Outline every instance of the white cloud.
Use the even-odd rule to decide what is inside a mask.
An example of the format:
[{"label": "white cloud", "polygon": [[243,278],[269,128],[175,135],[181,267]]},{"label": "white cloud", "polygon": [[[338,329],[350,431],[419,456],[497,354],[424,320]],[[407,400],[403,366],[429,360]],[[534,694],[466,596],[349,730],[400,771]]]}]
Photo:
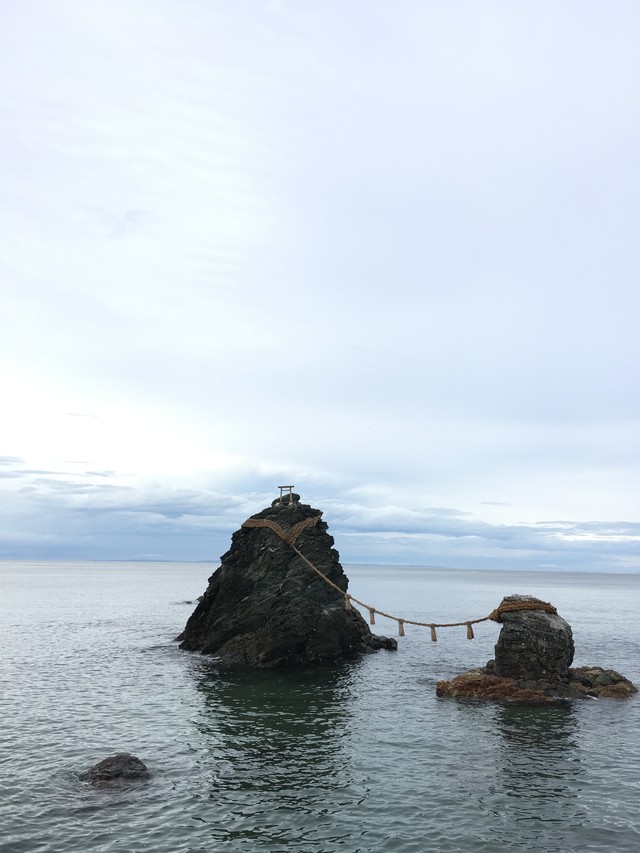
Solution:
[{"label": "white cloud", "polygon": [[[422,524],[419,507],[454,507],[495,532],[505,526],[526,543],[529,527],[544,518],[570,518],[576,524],[637,518],[639,405],[632,388],[638,355],[636,98],[638,6],[622,1],[614,14],[595,3],[572,5],[441,6],[404,0],[400,3],[223,5],[194,1],[186,11],[169,0],[88,4],[69,0],[12,6],[0,35],[0,94],[7,109],[0,133],[3,308],[2,454],[22,457],[31,470],[64,471],[64,460],[84,460],[71,472],[113,471],[110,502],[134,491],[144,505],[150,481],[167,490],[266,496],[280,478],[300,483],[331,507],[349,504],[383,531],[398,515]],[[452,535],[453,518],[438,518],[447,543],[441,561],[472,558],[476,544]],[[419,554],[405,533],[368,549],[392,561]],[[501,555],[492,533],[486,559]],[[623,561],[632,540],[617,539]],[[168,531],[165,547],[180,550]],[[26,503],[21,524],[35,509]]]}]

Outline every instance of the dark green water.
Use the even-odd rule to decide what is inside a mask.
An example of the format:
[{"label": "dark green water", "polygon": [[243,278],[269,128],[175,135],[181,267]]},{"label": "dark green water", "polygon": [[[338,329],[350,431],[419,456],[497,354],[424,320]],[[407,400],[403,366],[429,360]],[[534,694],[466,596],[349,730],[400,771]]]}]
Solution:
[{"label": "dark green water", "polygon": [[[435,699],[435,682],[491,658],[498,626],[484,622],[470,643],[461,629],[440,632],[437,645],[420,629],[408,629],[397,653],[383,652],[337,667],[221,674],[207,658],[180,652],[172,641],[193,608],[183,602],[203,592],[211,566],[172,564],[1,564],[0,573],[2,625],[0,728],[0,849],[5,853],[110,853],[190,853],[216,851],[298,853],[531,851],[635,851],[639,850],[640,701],[593,701],[538,707],[465,703]],[[351,591],[361,599],[410,618],[445,621],[488,613],[506,593],[528,591],[554,603],[575,629],[576,661],[614,667],[639,682],[640,640],[635,621],[640,601],[640,577],[634,575],[534,574],[350,568]],[[153,774],[149,782],[120,791],[95,790],[77,780],[77,774],[106,755],[125,749],[142,757]],[[381,633],[394,627],[380,623]]]}]

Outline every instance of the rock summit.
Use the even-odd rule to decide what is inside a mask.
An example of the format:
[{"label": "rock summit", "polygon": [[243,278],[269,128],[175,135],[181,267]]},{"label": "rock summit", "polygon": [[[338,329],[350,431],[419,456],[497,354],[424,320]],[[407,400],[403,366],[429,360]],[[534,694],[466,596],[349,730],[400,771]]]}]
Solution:
[{"label": "rock summit", "polygon": [[[271,506],[252,516],[233,534],[230,550],[222,556],[220,566],[209,579],[209,586],[178,639],[181,648],[215,656],[223,663],[261,667],[330,661],[384,648],[396,649],[395,639],[373,635],[358,610],[344,608],[348,581],[320,511],[300,502],[300,496],[291,492],[273,501]],[[306,561],[312,564],[331,584],[321,577]]]}]

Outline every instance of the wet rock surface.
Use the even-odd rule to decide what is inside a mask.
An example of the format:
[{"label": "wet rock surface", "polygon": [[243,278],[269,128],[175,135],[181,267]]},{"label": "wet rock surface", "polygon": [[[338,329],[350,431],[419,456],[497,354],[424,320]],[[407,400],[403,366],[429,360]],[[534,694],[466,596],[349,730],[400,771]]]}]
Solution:
[{"label": "wet rock surface", "polygon": [[[504,598],[499,608],[502,627],[495,649],[495,659],[488,662],[485,667],[468,671],[449,681],[442,681],[437,684],[436,692],[439,697],[504,700],[531,702],[552,702],[561,699],[606,698],[626,698],[638,692],[636,686],[615,670],[594,666],[571,668],[574,655],[574,645],[571,627],[549,605],[532,596],[512,595]],[[509,611],[510,605],[523,609]],[[526,609],[527,603],[531,603],[531,609]]]},{"label": "wet rock surface", "polygon": [[118,753],[102,760],[85,772],[79,775],[79,780],[94,784],[106,784],[148,779],[150,775],[146,766],[139,758],[128,753]]},{"label": "wet rock surface", "polygon": [[568,680],[563,683],[540,682],[519,680],[487,674],[485,669],[472,670],[462,674],[449,681],[439,681],[436,690],[437,697],[504,700],[527,702],[552,702],[562,699],[607,698],[612,699],[627,698],[638,692],[636,687],[626,678],[613,670],[608,670],[598,667],[581,667],[569,670]]},{"label": "wet rock surface", "polygon": [[243,526],[233,534],[231,548],[221,559],[221,567],[210,577],[208,588],[178,639],[182,649],[213,655],[226,664],[265,667],[335,660],[383,648],[393,649],[398,646],[393,638],[375,637],[358,611],[354,609],[346,610],[344,597],[339,590],[347,592],[348,582],[320,511],[301,503],[298,495],[293,494],[274,501],[271,506],[251,517],[247,523],[275,522],[284,533],[294,537],[294,546],[340,589],[334,589],[315,573],[272,528],[257,526]]},{"label": "wet rock surface", "polygon": [[603,698],[626,698],[638,692],[637,688],[627,679],[615,670],[584,666],[577,668],[570,669],[569,688],[582,698],[592,696]]},{"label": "wet rock surface", "polygon": [[[501,615],[502,628],[495,649],[495,660],[490,670],[493,675],[510,678],[556,682],[567,681],[568,671],[574,656],[574,645],[571,627],[563,618],[556,614],[536,609],[509,612],[504,610]],[[510,604],[531,602],[545,604],[539,599],[523,595],[509,595],[501,601],[500,608]]]}]

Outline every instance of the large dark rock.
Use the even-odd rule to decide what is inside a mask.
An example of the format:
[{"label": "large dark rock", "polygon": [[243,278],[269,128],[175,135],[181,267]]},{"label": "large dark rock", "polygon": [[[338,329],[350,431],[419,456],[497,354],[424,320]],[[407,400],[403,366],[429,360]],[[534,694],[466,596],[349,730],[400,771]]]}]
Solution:
[{"label": "large dark rock", "polygon": [[245,524],[272,522],[291,535],[298,531],[293,545],[339,589],[331,588],[272,528],[256,526],[243,526],[233,534],[231,548],[221,559],[221,567],[210,577],[208,588],[178,639],[182,649],[198,651],[215,656],[225,663],[262,667],[333,660],[382,648],[397,648],[395,639],[374,636],[357,609],[345,609],[345,597],[339,590],[347,592],[348,582],[320,511],[299,502],[299,495],[287,495],[250,519]]},{"label": "large dark rock", "polygon": [[519,595],[505,596],[499,607],[502,627],[495,649],[495,663],[487,665],[487,670],[496,676],[535,681],[562,683],[568,681],[568,671],[574,656],[574,644],[570,625],[559,615],[540,609],[510,611],[503,609],[506,604],[530,602],[540,605],[545,603],[531,596]]},{"label": "large dark rock", "polygon": [[80,780],[95,784],[105,784],[149,779],[149,773],[144,763],[138,758],[128,753],[119,753],[104,759],[79,776]]},{"label": "large dark rock", "polygon": [[638,692],[635,686],[616,671],[593,667],[570,668],[575,653],[572,632],[568,623],[555,612],[555,608],[532,596],[512,595],[504,598],[495,613],[502,627],[495,649],[495,659],[488,662],[485,667],[466,672],[449,681],[442,681],[437,684],[436,693],[440,697],[505,700],[532,702],[547,702],[563,699],[600,698],[626,698]]}]

